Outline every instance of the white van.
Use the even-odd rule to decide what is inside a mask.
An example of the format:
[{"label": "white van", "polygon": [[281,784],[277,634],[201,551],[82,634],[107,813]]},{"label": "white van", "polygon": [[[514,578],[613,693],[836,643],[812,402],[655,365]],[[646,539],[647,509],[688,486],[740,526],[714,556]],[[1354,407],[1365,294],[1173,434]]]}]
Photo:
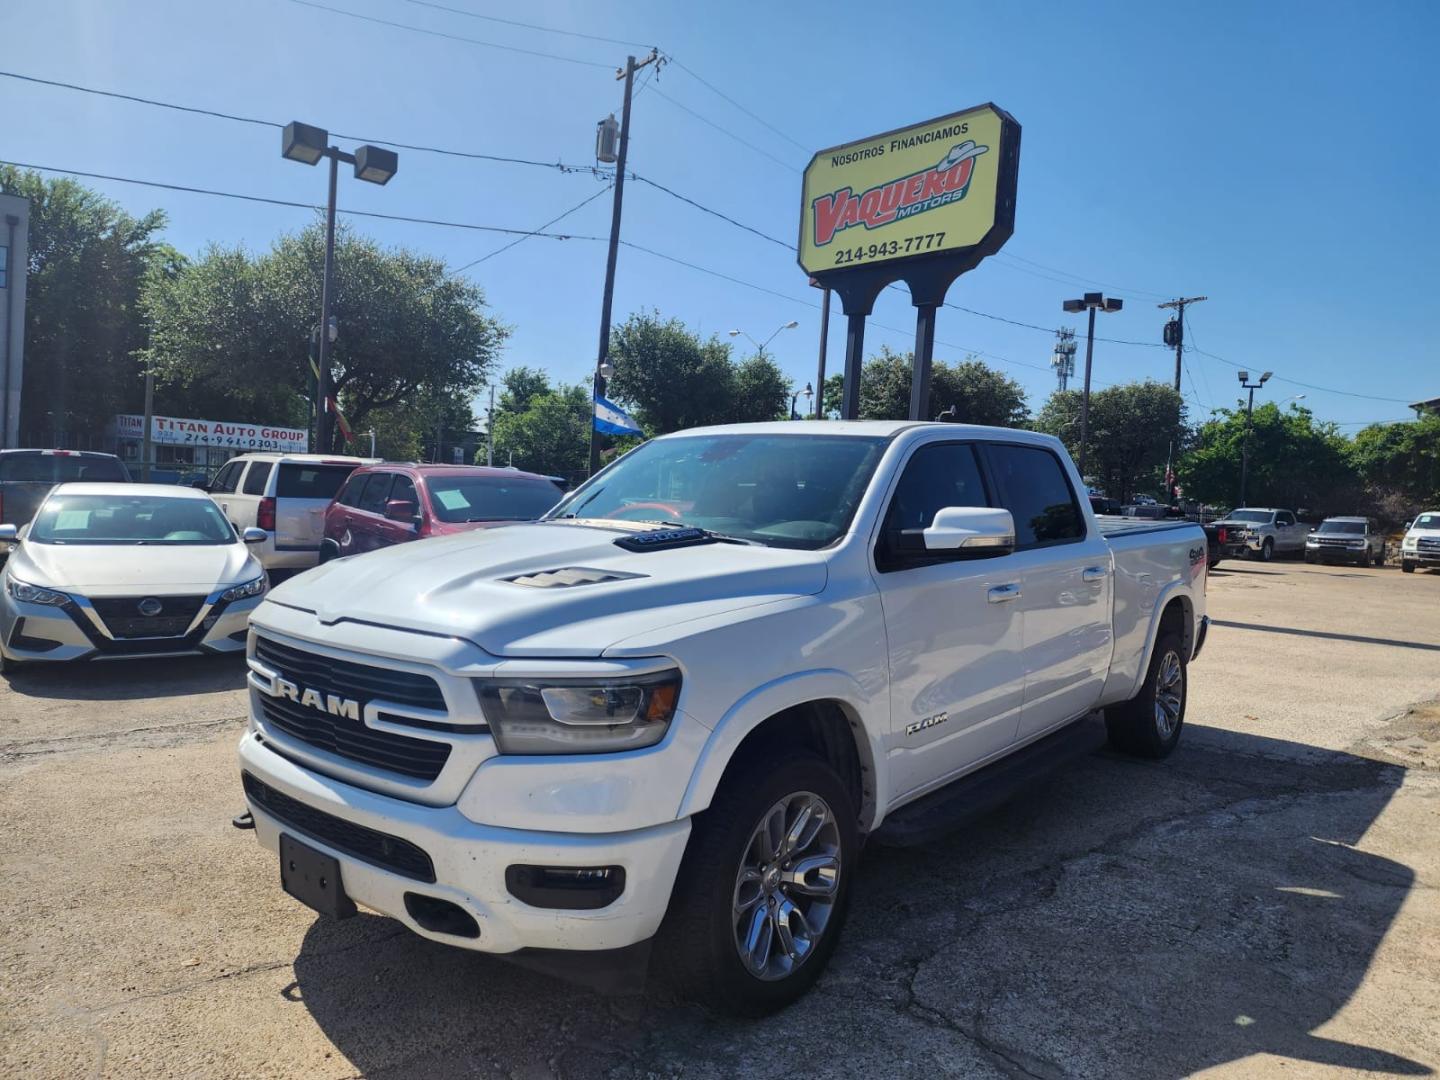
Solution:
[{"label": "white van", "polygon": [[205,488],[238,530],[255,527],[270,534],[264,544],[251,548],[266,570],[303,570],[317,565],[326,507],[353,470],[361,465],[376,464],[384,459],[310,454],[252,453],[231,458]]}]

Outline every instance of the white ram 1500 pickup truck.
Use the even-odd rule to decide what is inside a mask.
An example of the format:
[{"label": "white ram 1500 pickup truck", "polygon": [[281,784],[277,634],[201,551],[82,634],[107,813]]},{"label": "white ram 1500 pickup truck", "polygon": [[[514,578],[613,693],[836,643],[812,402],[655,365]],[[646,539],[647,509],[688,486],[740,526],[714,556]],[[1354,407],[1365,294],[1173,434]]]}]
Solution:
[{"label": "white ram 1500 pickup truck", "polygon": [[1184,722],[1188,666],[1205,639],[1206,538],[1192,524],[1119,522],[1103,536],[1072,462],[1055,438],[1020,431],[933,423],[819,421],[701,428],[649,441],[597,474],[537,523],[429,540],[333,562],[278,586],[254,614],[248,651],[251,722],[239,748],[243,785],[261,843],[279,855],[283,888],[320,911],[343,917],[363,904],[438,942],[494,953],[654,949],[655,966],[685,991],[742,1013],[760,1014],[790,1002],[816,979],[836,944],[866,838],[919,841],[966,817],[1028,771],[1083,745],[1100,709],[1113,746],[1156,759],[1174,748]]}]

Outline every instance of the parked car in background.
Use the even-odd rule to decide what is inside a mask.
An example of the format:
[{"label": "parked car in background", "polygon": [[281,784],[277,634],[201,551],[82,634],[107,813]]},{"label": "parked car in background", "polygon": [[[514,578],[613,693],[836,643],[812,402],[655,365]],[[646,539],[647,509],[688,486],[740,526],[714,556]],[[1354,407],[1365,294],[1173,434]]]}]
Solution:
[{"label": "parked car in background", "polygon": [[1373,519],[1359,516],[1342,516],[1325,519],[1306,539],[1304,558],[1307,563],[1324,562],[1348,562],[1358,565],[1383,564],[1385,539]]},{"label": "parked car in background", "polygon": [[325,513],[319,556],[321,562],[427,537],[486,528],[539,518],[560,500],[564,490],[553,478],[506,468],[463,466],[385,464],[355,469]]},{"label": "parked car in background", "polygon": [[1401,546],[1401,567],[1404,572],[1413,572],[1417,566],[1440,568],[1440,511],[1424,512],[1408,525]]},{"label": "parked car in background", "polygon": [[[129,482],[131,478],[123,462],[113,454],[83,451],[33,449],[0,449],[0,523],[22,526],[30,521],[50,490],[58,483],[83,481],[100,482]],[[9,551],[10,544],[2,544],[0,552]]]},{"label": "parked car in background", "polygon": [[317,565],[326,508],[353,471],[363,465],[378,463],[379,459],[329,455],[252,453],[231,458],[204,489],[214,499],[238,531],[255,527],[267,533],[265,541],[256,548],[256,555],[267,570],[303,570]]},{"label": "parked car in background", "polygon": [[1222,523],[1209,523],[1201,525],[1207,539],[1207,566],[1212,569],[1224,558],[1233,558],[1242,557],[1247,549],[1245,542],[1237,539],[1232,535],[1233,527]]},{"label": "parked car in background", "polygon": [[1293,511],[1273,508],[1239,508],[1232,511],[1219,523],[1227,526],[1227,532],[1234,540],[1243,544],[1246,551],[1267,562],[1278,554],[1301,554],[1305,548],[1305,540],[1309,532],[1309,526],[1298,521]]},{"label": "parked car in background", "polygon": [[20,662],[237,652],[245,649],[248,618],[269,587],[265,572],[249,549],[266,538],[258,529],[238,534],[213,501],[201,492],[177,486],[118,483],[70,483],[54,487],[27,526],[0,525],[0,538],[17,544],[3,571],[0,595],[0,669]]}]

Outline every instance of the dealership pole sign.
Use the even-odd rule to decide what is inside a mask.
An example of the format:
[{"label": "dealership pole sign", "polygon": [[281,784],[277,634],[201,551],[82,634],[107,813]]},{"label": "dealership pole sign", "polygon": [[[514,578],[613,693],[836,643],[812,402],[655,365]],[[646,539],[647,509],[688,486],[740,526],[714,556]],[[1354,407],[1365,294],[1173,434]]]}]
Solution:
[{"label": "dealership pole sign", "polygon": [[[308,433],[305,429],[220,421],[157,416],[152,416],[152,442],[156,444],[234,449],[244,451],[306,452],[308,448]],[[143,439],[144,417],[136,414],[122,414],[115,417],[116,433],[119,438]]]},{"label": "dealership pole sign", "polygon": [[859,378],[865,321],[881,289],[904,280],[918,312],[910,417],[918,420],[928,398],[936,311],[955,279],[1001,248],[1013,232],[1020,137],[1020,124],[997,106],[988,104],[818,152],[805,170],[798,261],[814,283],[839,294],[848,320],[843,418],[858,414]]}]

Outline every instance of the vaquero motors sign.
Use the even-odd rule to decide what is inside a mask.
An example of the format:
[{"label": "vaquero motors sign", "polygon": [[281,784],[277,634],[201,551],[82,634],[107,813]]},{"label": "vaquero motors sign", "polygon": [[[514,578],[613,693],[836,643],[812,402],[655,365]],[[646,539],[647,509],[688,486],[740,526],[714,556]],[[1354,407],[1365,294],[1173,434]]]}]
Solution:
[{"label": "vaquero motors sign", "polygon": [[[302,428],[291,428],[268,425],[157,416],[152,416],[151,441],[157,444],[225,448],[254,451],[306,452],[308,448],[308,432]],[[122,414],[115,417],[116,433],[119,438],[142,439],[144,430],[144,419],[142,415]]]},{"label": "vaquero motors sign", "polygon": [[991,241],[998,248],[1012,229],[1019,126],[996,106],[979,107],[816,153],[804,174],[802,218],[798,253],[801,266],[811,275],[974,249]]}]

